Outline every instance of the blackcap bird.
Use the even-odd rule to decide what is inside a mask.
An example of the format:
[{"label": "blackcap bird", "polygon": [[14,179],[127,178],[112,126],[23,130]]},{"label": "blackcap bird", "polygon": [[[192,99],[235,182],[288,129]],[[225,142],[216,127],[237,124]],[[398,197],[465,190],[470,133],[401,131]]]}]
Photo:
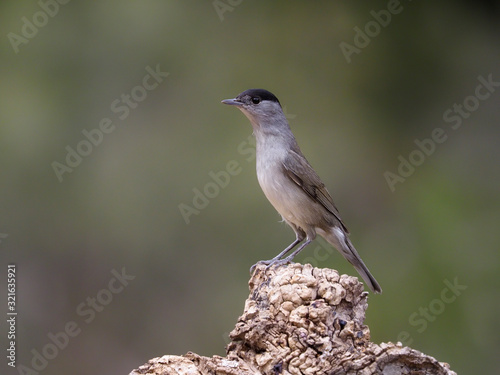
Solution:
[{"label": "blackcap bird", "polygon": [[[372,291],[381,294],[382,289],[370,272],[349,239],[349,232],[342,221],[330,195],[319,177],[302,153],[290,128],[277,97],[267,90],[261,89],[250,89],[239,94],[236,98],[223,100],[222,103],[236,106],[250,120],[256,140],[256,170],[259,183],[265,195],[284,220],[295,231],[296,239],[288,247],[271,260],[258,262],[269,266],[285,264],[289,262],[319,235],[323,237],[339,251],[355,268]],[[304,242],[289,255],[284,257],[301,242]]]}]

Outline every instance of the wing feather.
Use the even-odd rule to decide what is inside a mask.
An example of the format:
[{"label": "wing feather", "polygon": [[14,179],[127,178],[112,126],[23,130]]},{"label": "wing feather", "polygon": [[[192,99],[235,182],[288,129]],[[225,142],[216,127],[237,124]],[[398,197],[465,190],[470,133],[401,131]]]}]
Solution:
[{"label": "wing feather", "polygon": [[350,233],[340,218],[338,210],[324,184],[320,178],[308,162],[303,155],[292,150],[288,154],[283,163],[285,171],[291,180],[295,182],[298,186],[302,188],[307,195],[314,201],[320,204],[337,219],[346,233]]}]

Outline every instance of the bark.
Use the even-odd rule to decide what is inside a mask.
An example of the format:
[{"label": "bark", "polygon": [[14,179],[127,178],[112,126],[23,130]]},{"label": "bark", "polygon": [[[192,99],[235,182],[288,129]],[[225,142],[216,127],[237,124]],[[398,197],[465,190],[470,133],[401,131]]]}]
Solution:
[{"label": "bark", "polygon": [[370,330],[364,323],[368,292],[363,292],[363,285],[354,277],[338,274],[336,270],[313,268],[310,264],[303,265],[295,264],[267,269],[263,266],[257,267],[249,282],[250,294],[246,301],[244,311],[230,335],[231,343],[226,347],[227,357],[203,357],[190,352],[182,356],[165,356],[152,359],[144,365],[133,371],[129,375],[149,374],[153,375],[180,374],[198,375],[219,374],[236,375],[259,374],[273,375],[304,374],[355,374],[359,375],[378,374],[413,374],[456,375],[448,365],[418,351],[398,344],[388,343],[376,344],[370,341]]}]

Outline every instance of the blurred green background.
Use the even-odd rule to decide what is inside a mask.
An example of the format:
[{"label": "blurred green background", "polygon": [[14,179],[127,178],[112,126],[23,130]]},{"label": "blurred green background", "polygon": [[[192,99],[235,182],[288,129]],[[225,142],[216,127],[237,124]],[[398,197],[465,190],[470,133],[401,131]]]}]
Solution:
[{"label": "blurred green background", "polygon": [[[17,266],[17,364],[31,368],[35,352],[52,354],[40,374],[126,374],[152,357],[193,351],[202,355],[224,354],[224,346],[248,294],[248,268],[258,260],[272,258],[295,238],[292,232],[280,219],[261,191],[256,178],[248,120],[236,109],[219,103],[249,88],[267,88],[280,98],[302,150],[326,184],[352,234],[352,240],[385,293],[370,297],[367,320],[374,342],[400,341],[450,364],[457,373],[495,373],[499,366],[499,275],[500,86],[480,87],[482,78],[500,83],[500,40],[499,3],[490,1],[390,2],[397,12],[387,16],[388,2],[210,1],[154,1],[20,2],[11,0],[0,3],[0,205],[1,311],[6,311],[7,263]],[[318,240],[296,259],[352,275],[358,274],[338,253],[322,249]],[[53,354],[49,335],[63,331],[68,322],[76,322],[79,332]],[[411,157],[416,166],[390,188],[385,172],[398,173],[398,165]],[[447,139],[428,147],[426,156],[414,141],[427,139],[440,127]],[[57,178],[53,162],[66,165],[67,152],[79,149],[83,156]],[[194,207],[195,189],[208,192],[208,200],[198,199],[199,212],[184,218],[179,207]],[[236,162],[238,172],[218,188],[212,177]],[[133,280],[113,294],[109,284],[123,269]],[[8,346],[6,315],[0,324],[2,349]],[[96,130],[104,118],[113,122],[100,137]],[[18,373],[2,358],[2,373]],[[346,58],[340,45],[359,48]],[[94,133],[94,146],[87,142],[83,131]],[[152,69],[159,77],[146,78]],[[373,36],[363,39],[358,30]],[[449,289],[454,283],[465,287]]]}]

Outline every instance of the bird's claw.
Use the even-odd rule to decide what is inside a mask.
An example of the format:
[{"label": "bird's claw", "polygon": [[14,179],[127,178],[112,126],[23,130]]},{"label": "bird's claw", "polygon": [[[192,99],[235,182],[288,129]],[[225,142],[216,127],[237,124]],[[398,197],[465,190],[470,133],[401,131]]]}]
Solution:
[{"label": "bird's claw", "polygon": [[291,262],[291,258],[290,260],[287,256],[287,258],[281,259],[276,260],[267,265],[266,270],[273,266],[275,267],[279,267],[290,263]]},{"label": "bird's claw", "polygon": [[258,265],[267,265],[266,269],[272,264],[272,260],[264,260],[260,261],[251,266],[250,271],[251,276],[254,273],[255,269]]},{"label": "bird's claw", "polygon": [[266,265],[266,270],[274,266],[277,267],[281,267],[279,266],[285,265],[291,262],[291,260],[289,257],[282,259],[275,259],[259,261],[250,268],[250,274],[254,274],[253,273],[258,265]]}]

